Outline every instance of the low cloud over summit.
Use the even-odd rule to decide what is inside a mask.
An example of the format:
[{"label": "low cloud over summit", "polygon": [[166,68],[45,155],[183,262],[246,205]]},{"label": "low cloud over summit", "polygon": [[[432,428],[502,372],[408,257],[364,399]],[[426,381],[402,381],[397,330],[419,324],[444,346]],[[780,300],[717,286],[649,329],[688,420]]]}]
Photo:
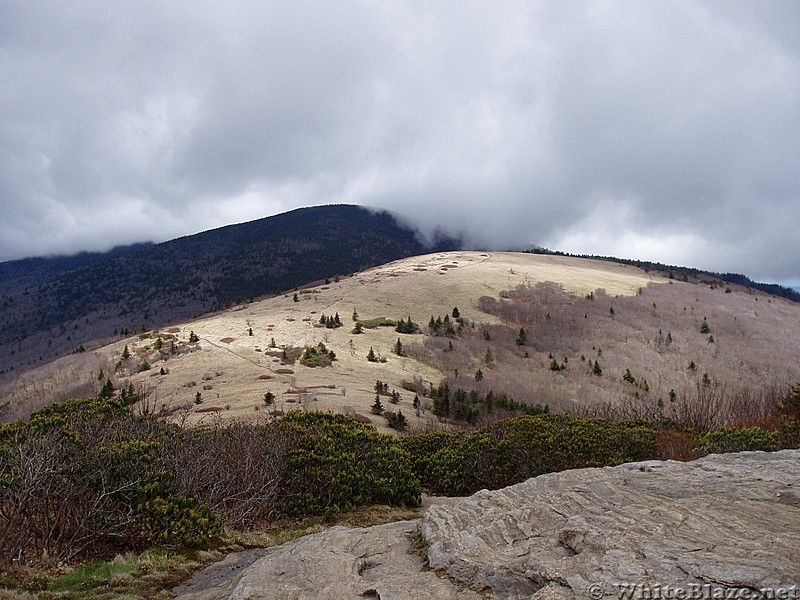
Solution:
[{"label": "low cloud over summit", "polygon": [[800,170],[800,47],[796,35],[800,6],[796,2],[683,1],[665,3],[577,2],[563,5],[543,2],[338,3],[146,2],[4,3],[0,16],[0,260],[164,239],[310,205],[343,202],[392,209],[425,231],[464,232],[472,242],[491,248],[537,244],[568,251],[658,260],[720,271],[738,271],[763,280],[800,284]]}]

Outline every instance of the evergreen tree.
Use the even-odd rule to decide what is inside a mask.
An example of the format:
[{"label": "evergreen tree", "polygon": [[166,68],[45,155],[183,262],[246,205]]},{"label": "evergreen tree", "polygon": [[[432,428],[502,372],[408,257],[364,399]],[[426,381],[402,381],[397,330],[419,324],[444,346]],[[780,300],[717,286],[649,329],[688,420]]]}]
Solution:
[{"label": "evergreen tree", "polygon": [[479,368],[478,368],[475,373],[475,377],[474,375],[476,381],[482,381],[484,376],[482,370]]},{"label": "evergreen tree", "polygon": [[370,347],[367,357],[368,362],[377,362],[377,357],[372,347]]},{"label": "evergreen tree", "polygon": [[100,392],[98,396],[101,398],[110,398],[113,394],[114,389],[110,379],[107,378],[105,383],[102,387]]},{"label": "evergreen tree", "polygon": [[398,411],[397,413],[387,412],[386,415],[389,427],[393,428],[399,431],[405,430],[407,428],[408,424],[406,417],[402,413],[402,411]]},{"label": "evergreen tree", "polygon": [[527,333],[525,329],[521,327],[518,336],[516,340],[516,344],[519,346],[525,346],[527,341]]},{"label": "evergreen tree", "polygon": [[394,346],[394,353],[398,355],[398,356],[402,356],[403,354],[403,347],[401,342],[399,338],[398,338],[395,345]]},{"label": "evergreen tree", "polygon": [[371,407],[371,412],[376,415],[380,415],[384,412],[384,408],[378,395],[376,395],[375,400]]},{"label": "evergreen tree", "polygon": [[131,357],[129,349],[127,345],[125,345],[121,355],[121,360],[126,360]]},{"label": "evergreen tree", "polygon": [[596,360],[595,359],[592,370],[593,374],[597,376],[601,376],[602,374],[602,369],[599,364],[600,363]]},{"label": "evergreen tree", "polygon": [[635,384],[635,379],[630,371],[630,369],[628,368],[622,378],[625,381],[632,384]]},{"label": "evergreen tree", "polygon": [[708,324],[707,319],[704,317],[703,321],[700,328],[700,333],[705,334],[711,333],[710,332],[710,328]]},{"label": "evergreen tree", "polygon": [[454,307],[452,311],[452,317],[456,319],[460,318],[460,313],[458,308],[456,307]]}]

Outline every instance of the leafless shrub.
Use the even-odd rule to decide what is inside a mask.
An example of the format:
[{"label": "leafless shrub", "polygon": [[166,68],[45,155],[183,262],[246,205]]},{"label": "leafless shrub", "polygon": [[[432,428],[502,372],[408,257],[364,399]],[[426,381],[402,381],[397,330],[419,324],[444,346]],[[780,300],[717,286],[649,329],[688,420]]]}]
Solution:
[{"label": "leafless shrub", "polygon": [[249,526],[263,516],[262,511],[273,500],[285,468],[290,442],[286,435],[274,427],[267,425],[250,425],[234,424],[223,427],[218,421],[211,429],[190,431],[181,438],[177,438],[166,454],[168,458],[169,469],[175,473],[174,485],[178,494],[197,497],[216,511],[227,525],[241,529]]},{"label": "leafless shrub", "polygon": [[651,421],[657,421],[664,417],[664,407],[657,402],[653,402],[650,398],[639,398],[623,397],[612,401],[608,400],[595,404],[584,405],[576,408],[573,412],[579,416],[590,418],[603,418],[615,420],[628,420],[641,419]]},{"label": "leafless shrub", "polygon": [[68,429],[49,430],[45,427],[18,429],[13,437],[4,441],[13,449],[13,456],[6,455],[0,463],[3,476],[7,476],[0,498],[0,562],[5,558],[14,561],[10,567],[32,560],[47,563],[70,560],[80,555],[97,552],[122,540],[130,540],[135,516],[132,507],[119,499],[130,495],[143,482],[149,471],[145,462],[130,459],[125,465],[115,460],[115,445],[123,431],[145,438],[152,434],[153,421],[112,418],[101,419],[80,417],[70,420]]}]

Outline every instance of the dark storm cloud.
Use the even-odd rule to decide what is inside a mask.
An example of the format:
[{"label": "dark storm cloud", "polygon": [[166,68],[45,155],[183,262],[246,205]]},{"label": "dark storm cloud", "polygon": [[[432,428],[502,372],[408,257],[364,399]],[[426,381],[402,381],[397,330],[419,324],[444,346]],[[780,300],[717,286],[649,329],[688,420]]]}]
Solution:
[{"label": "dark storm cloud", "polygon": [[800,45],[795,34],[800,15],[796,2],[472,2],[390,3],[368,2],[235,2],[3,3],[0,16],[0,258],[105,247],[145,239],[159,240],[306,205],[347,202],[393,209],[429,234],[435,228],[466,233],[474,242],[494,248],[539,244],[570,251],[653,259],[786,281],[800,279],[800,170]]}]

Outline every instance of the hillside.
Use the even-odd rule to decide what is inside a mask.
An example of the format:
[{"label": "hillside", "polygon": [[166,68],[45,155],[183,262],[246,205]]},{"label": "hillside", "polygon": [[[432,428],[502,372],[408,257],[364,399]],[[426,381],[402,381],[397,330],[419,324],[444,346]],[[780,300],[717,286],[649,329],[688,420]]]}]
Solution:
[{"label": "hillside", "polygon": [[[0,397],[4,420],[17,418],[50,401],[99,391],[98,373],[113,374],[115,387],[130,386],[147,398],[153,409],[194,424],[256,419],[301,407],[359,414],[386,430],[386,419],[370,414],[378,379],[388,385],[381,402],[387,410],[401,410],[415,428],[425,428],[440,417],[478,422],[489,415],[473,402],[468,413],[456,415],[455,403],[446,413],[432,390],[445,381],[451,391],[504,394],[525,405],[546,404],[555,411],[616,416],[682,416],[686,419],[714,416],[716,426],[735,422],[737,417],[758,421],[787,386],[800,380],[796,358],[800,353],[800,305],[735,286],[675,281],[629,266],[580,258],[516,253],[448,252],[406,258],[298,291],[255,302],[241,304],[213,315],[125,339],[88,353],[71,356],[21,378]],[[296,360],[304,349],[321,343],[337,357],[330,366],[309,367]],[[460,332],[435,334],[426,327],[431,317],[450,319],[455,307],[465,323]],[[409,319],[420,326],[419,333],[398,333],[394,327],[368,327],[375,319]],[[339,314],[342,327],[329,329],[319,319]],[[353,310],[365,326],[362,333],[354,334]],[[397,406],[388,402],[393,389],[401,395]],[[370,349],[386,362],[367,362]],[[268,392],[276,398],[270,407],[262,399]],[[415,394],[420,397],[420,415],[412,405]],[[400,339],[403,356],[392,352]],[[527,338],[519,343],[520,328]]]},{"label": "hillside", "polygon": [[[4,263],[0,269],[0,309],[0,377],[17,374],[34,366],[45,364],[95,340],[113,341],[122,332],[135,332],[186,319],[245,300],[279,292],[317,280],[347,274],[388,261],[429,251],[410,229],[404,227],[391,215],[344,204],[301,209],[247,223],[233,225],[130,251],[101,255],[88,255],[56,260],[34,259]],[[433,250],[456,248],[453,240],[442,240]]]},{"label": "hillside", "polygon": [[108,260],[149,247],[151,243],[143,243],[116,247],[106,252],[82,252],[75,255],[27,258],[23,259],[0,262],[0,295],[14,294],[16,290],[38,285],[66,274],[88,268]]}]

